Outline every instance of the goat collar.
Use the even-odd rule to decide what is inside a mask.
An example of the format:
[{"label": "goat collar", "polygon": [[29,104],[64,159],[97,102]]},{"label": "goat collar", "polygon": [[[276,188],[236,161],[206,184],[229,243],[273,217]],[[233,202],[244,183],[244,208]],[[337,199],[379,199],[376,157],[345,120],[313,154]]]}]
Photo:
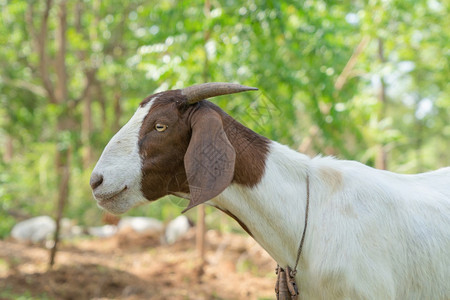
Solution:
[{"label": "goat collar", "polygon": [[277,296],[277,300],[287,300],[285,299],[297,300],[299,295],[298,287],[295,280],[295,276],[297,272],[297,268],[299,260],[302,250],[304,242],[306,230],[308,222],[309,204],[310,192],[309,175],[307,172],[306,179],[306,199],[305,220],[304,227],[302,235],[298,249],[294,268],[292,269],[288,266],[284,269],[277,265],[276,271],[277,277],[277,281],[275,287],[275,291]]}]

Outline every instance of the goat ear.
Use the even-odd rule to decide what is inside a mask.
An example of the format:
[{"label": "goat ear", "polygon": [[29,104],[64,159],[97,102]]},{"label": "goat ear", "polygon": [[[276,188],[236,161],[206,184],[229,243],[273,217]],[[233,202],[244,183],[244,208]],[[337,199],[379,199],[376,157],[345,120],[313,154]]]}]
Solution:
[{"label": "goat ear", "polygon": [[183,213],[191,208],[211,199],[220,194],[223,190],[229,186],[234,176],[235,155],[235,150],[229,141],[223,128],[222,119],[215,111],[200,109],[194,113],[191,120],[192,136],[184,158],[184,163],[190,190],[190,203]]}]

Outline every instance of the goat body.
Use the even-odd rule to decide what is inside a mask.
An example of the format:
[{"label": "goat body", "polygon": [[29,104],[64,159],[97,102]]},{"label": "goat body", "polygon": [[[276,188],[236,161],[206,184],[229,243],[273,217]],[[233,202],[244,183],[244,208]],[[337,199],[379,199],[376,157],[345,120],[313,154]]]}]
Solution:
[{"label": "goat body", "polygon": [[218,88],[211,83],[204,92],[199,92],[196,86],[181,90],[169,91],[149,96],[141,104],[134,116],[109,142],[93,172],[90,183],[99,206],[113,213],[121,213],[142,202],[156,200],[168,194],[178,195],[190,199],[188,209],[202,203],[214,206],[234,217],[269,253],[281,266],[294,265],[304,223],[306,199],[306,175],[310,175],[310,207],[307,233],[296,277],[301,299],[450,299],[450,177],[450,168],[417,175],[402,175],[374,169],[353,161],[343,161],[328,157],[310,158],[255,133],[238,122],[212,103],[201,99],[221,94],[252,89],[233,85]]},{"label": "goat body", "polygon": [[281,266],[294,265],[303,227],[306,201],[306,173],[310,176],[310,201],[309,222],[296,279],[302,299],[449,299],[450,295],[450,182],[450,168],[417,175],[402,175],[374,169],[353,161],[342,161],[327,157],[317,157],[312,159],[272,141],[266,163],[266,171],[260,183],[251,189],[234,183],[210,203],[230,212],[243,222],[256,239]]}]

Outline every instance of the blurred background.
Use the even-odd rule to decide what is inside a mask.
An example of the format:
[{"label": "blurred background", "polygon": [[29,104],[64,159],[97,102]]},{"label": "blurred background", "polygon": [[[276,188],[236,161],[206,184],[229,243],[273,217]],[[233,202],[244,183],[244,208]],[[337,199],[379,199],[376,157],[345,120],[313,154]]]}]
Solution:
[{"label": "blurred background", "polygon": [[[0,252],[0,298],[74,298],[117,297],[130,299],[168,297],[219,299],[272,297],[274,278],[271,260],[262,253],[241,257],[257,248],[234,221],[216,210],[206,208],[206,257],[201,260],[210,265],[227,246],[245,243],[221,270],[239,273],[234,286],[227,290],[223,286],[205,285],[199,279],[194,297],[190,291],[194,286],[190,278],[166,283],[172,289],[184,290],[183,294],[140,294],[121,279],[103,285],[96,280],[97,292],[77,294],[87,282],[74,283],[75,289],[56,294],[57,287],[37,284],[20,289],[19,285],[34,284],[30,274],[40,274],[38,278],[57,282],[65,274],[77,274],[86,270],[100,278],[106,272],[119,278],[129,265],[114,268],[95,261],[95,267],[76,268],[67,261],[49,273],[43,267],[48,263],[43,251],[47,248],[56,250],[55,243],[41,245],[15,244],[9,235],[14,225],[28,218],[46,215],[58,220],[62,217],[83,229],[120,221],[102,213],[93,202],[89,185],[90,173],[107,142],[131,116],[143,98],[156,92],[211,81],[235,82],[260,88],[259,92],[220,97],[213,100],[232,116],[258,133],[312,156],[319,154],[354,160],[382,169],[404,173],[422,172],[450,165],[450,25],[449,2],[436,0],[304,1],[215,0],[189,1],[160,0],[156,1],[44,0],[0,0],[0,177],[0,231],[4,252]],[[133,209],[126,216],[143,216],[159,220],[164,227],[181,213],[187,202],[175,197],[168,197],[150,205]],[[95,244],[90,236],[63,243],[62,251],[92,251],[108,243]],[[195,251],[194,233],[183,238],[186,245],[178,244],[179,256]],[[37,257],[27,272],[22,266],[31,257],[18,257],[13,255],[25,251],[32,246]],[[105,255],[114,257],[115,250],[131,243],[116,240]],[[163,242],[155,248],[145,245],[143,254],[157,255],[154,249],[164,252]],[[196,224],[199,215],[195,209],[186,216]],[[199,269],[195,264],[184,266],[188,272]],[[148,262],[142,264],[147,271],[155,267]],[[137,276],[135,282],[143,280],[140,272],[128,276]],[[263,280],[262,286],[248,280]],[[245,281],[242,291],[235,287]],[[247,257],[261,256],[256,262]],[[201,267],[200,275],[210,271]],[[155,277],[165,277],[157,271]]]}]

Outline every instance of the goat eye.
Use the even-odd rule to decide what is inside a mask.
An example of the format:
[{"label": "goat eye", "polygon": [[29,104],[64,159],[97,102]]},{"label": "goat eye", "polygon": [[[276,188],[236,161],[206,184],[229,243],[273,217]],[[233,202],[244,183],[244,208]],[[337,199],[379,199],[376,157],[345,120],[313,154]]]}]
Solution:
[{"label": "goat eye", "polygon": [[159,123],[155,125],[155,129],[160,132],[165,131],[168,127],[167,125],[161,124],[159,124]]}]

